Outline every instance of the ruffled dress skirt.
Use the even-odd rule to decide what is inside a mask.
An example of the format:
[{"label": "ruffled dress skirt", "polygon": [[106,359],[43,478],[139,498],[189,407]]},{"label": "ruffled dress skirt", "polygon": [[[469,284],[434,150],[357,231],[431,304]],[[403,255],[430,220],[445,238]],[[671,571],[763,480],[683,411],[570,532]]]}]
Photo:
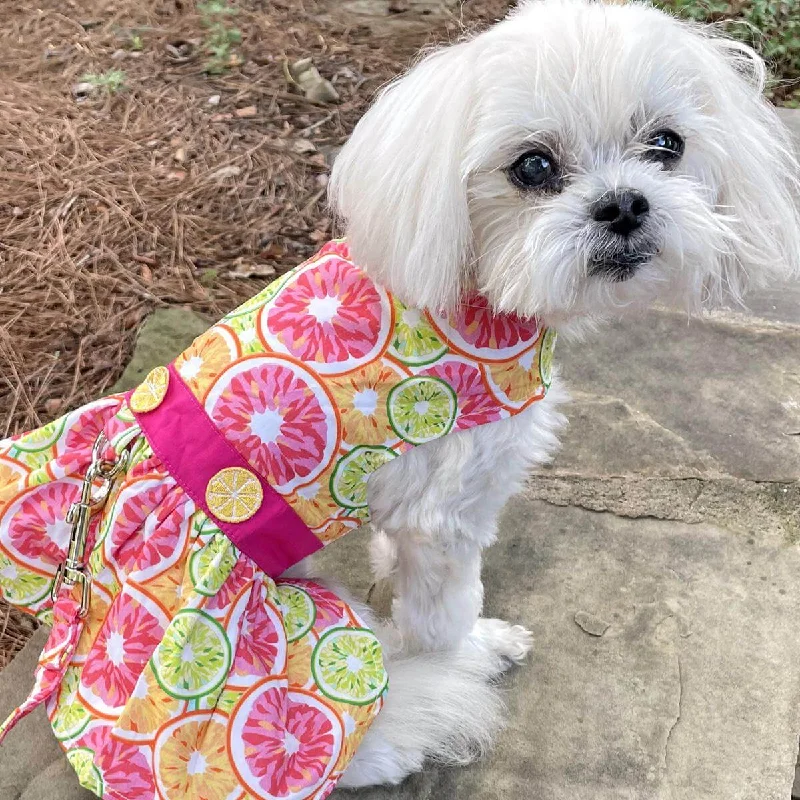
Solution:
[{"label": "ruffled dress skirt", "polygon": [[[0,443],[0,596],[54,627],[42,656],[30,702],[5,725],[44,701],[54,733],[85,788],[108,800],[256,800],[324,798],[330,794],[383,703],[388,684],[378,641],[352,609],[330,590],[312,581],[272,579],[233,544],[177,484],[154,453],[121,396],[113,396],[84,407],[36,431]],[[79,498],[96,438],[103,431],[109,442],[109,458],[129,448],[130,466],[114,485],[104,509],[92,519],[86,556],[92,578],[91,600],[87,616],[81,620],[76,597],[64,589],[54,604],[50,592],[58,565],[65,559],[70,533],[67,512]]]}]

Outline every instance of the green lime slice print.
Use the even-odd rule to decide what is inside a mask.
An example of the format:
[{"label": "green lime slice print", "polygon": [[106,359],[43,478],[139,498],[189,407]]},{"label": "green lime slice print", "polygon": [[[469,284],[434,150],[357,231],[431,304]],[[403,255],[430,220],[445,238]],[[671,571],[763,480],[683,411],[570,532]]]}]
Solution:
[{"label": "green lime slice print", "polygon": [[21,437],[13,442],[13,446],[19,450],[25,452],[38,452],[52,447],[58,440],[62,434],[66,418],[62,418],[49,423],[47,425],[25,434]]},{"label": "green lime slice print", "polygon": [[323,694],[333,700],[354,705],[366,705],[375,701],[386,689],[388,677],[384,668],[380,643],[373,633],[367,629],[345,628],[334,628],[323,635],[314,650],[312,657],[312,670],[315,681]]},{"label": "green lime slice print", "polygon": [[456,394],[450,386],[439,378],[424,376],[407,378],[390,391],[388,401],[388,411],[390,423],[397,434],[410,443],[421,444],[442,436],[450,431],[456,419],[458,408]]},{"label": "green lime slice print", "polygon": [[156,679],[163,690],[172,697],[178,699],[194,699],[212,692],[224,682],[231,664],[231,650],[229,640],[220,624],[204,612],[193,609],[186,609],[178,612],[167,629],[162,641],[153,654],[151,664]]},{"label": "green lime slice print", "polygon": [[80,785],[92,792],[99,797],[103,797],[103,780],[100,772],[93,762],[94,752],[87,748],[76,748],[66,752],[67,758],[77,775]]},{"label": "green lime slice print", "polygon": [[543,340],[540,346],[539,361],[540,374],[544,385],[546,389],[550,386],[552,378],[552,370],[554,349],[557,337],[556,331],[549,329],[545,333]]},{"label": "green lime slice print", "polygon": [[312,627],[316,619],[316,607],[310,595],[302,588],[289,584],[281,584],[277,586],[278,604],[282,612],[285,631],[289,642],[295,641],[303,637]]},{"label": "green lime slice print", "polygon": [[196,592],[209,597],[216,595],[228,577],[238,558],[236,549],[226,537],[218,536],[210,541],[207,545],[194,552],[190,559],[189,570],[191,579]]},{"label": "green lime slice print", "polygon": [[437,360],[449,350],[441,340],[422,312],[416,309],[409,309],[395,299],[394,303],[396,319],[394,333],[389,352],[402,362],[414,366],[420,366],[430,364]]},{"label": "green lime slice print", "polygon": [[50,589],[51,583],[50,579],[31,572],[19,566],[0,553],[0,595],[13,605],[30,605],[44,597]]},{"label": "green lime slice print", "polygon": [[339,505],[350,508],[362,508],[367,506],[367,483],[370,475],[398,454],[389,448],[382,446],[358,446],[351,451],[338,462],[331,478],[330,487],[332,496]]}]

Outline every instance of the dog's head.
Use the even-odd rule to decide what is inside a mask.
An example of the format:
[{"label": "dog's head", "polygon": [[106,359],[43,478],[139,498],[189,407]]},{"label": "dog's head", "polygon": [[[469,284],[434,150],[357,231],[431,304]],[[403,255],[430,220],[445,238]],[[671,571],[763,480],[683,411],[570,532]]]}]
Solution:
[{"label": "dog's head", "polygon": [[641,4],[611,5],[589,0],[527,0],[505,20],[475,38],[434,52],[380,94],[335,162],[331,184],[331,204],[343,220],[355,259],[405,301],[433,308],[450,307],[466,290],[477,289],[499,310],[535,315],[556,326],[604,316],[658,299],[693,310],[731,298],[738,300],[747,287],[796,268],[800,254],[800,232],[794,200],[798,171],[786,131],[762,94],[765,66],[750,49]]}]

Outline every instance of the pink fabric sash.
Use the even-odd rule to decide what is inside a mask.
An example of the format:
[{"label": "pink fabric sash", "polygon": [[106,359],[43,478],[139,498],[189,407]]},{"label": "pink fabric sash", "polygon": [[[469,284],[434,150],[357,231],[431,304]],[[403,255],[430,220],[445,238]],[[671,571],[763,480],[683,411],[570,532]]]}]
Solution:
[{"label": "pink fabric sash", "polygon": [[[154,411],[133,414],[154,451],[172,476],[191,498],[239,549],[252,559],[262,570],[273,578],[321,548],[322,544],[290,506],[223,436],[172,365],[169,365],[170,378],[166,397]],[[206,486],[221,469],[240,466],[257,476],[262,486],[264,497],[261,507],[251,519],[237,523],[222,522],[211,513],[205,501]]]}]

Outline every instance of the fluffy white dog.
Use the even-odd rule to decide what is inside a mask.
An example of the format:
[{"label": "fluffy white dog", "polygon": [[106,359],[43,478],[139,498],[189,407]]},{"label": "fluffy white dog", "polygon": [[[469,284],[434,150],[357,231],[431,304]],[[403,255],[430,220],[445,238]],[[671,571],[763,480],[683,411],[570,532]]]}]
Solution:
[{"label": "fluffy white dog", "polygon": [[[588,0],[527,0],[505,20],[475,38],[434,52],[381,93],[334,164],[330,198],[346,229],[355,262],[411,306],[445,309],[471,288],[483,293],[496,309],[539,318],[559,331],[584,336],[601,320],[658,300],[696,311],[729,298],[738,302],[746,288],[795,270],[800,252],[800,228],[793,200],[798,171],[786,133],[773,109],[762,98],[765,66],[749,48],[678,21],[646,5],[609,5]],[[532,640],[525,628],[482,618],[481,551],[495,540],[498,514],[530,469],[551,457],[563,419],[557,408],[566,396],[556,381],[545,399],[518,416],[416,449],[382,468],[369,483],[369,503],[377,532],[374,558],[377,574],[395,581],[393,624],[375,627],[387,651],[391,685],[387,703],[341,782],[351,787],[401,780],[428,759],[465,764],[487,746],[502,717],[493,678],[526,655]]]}]

